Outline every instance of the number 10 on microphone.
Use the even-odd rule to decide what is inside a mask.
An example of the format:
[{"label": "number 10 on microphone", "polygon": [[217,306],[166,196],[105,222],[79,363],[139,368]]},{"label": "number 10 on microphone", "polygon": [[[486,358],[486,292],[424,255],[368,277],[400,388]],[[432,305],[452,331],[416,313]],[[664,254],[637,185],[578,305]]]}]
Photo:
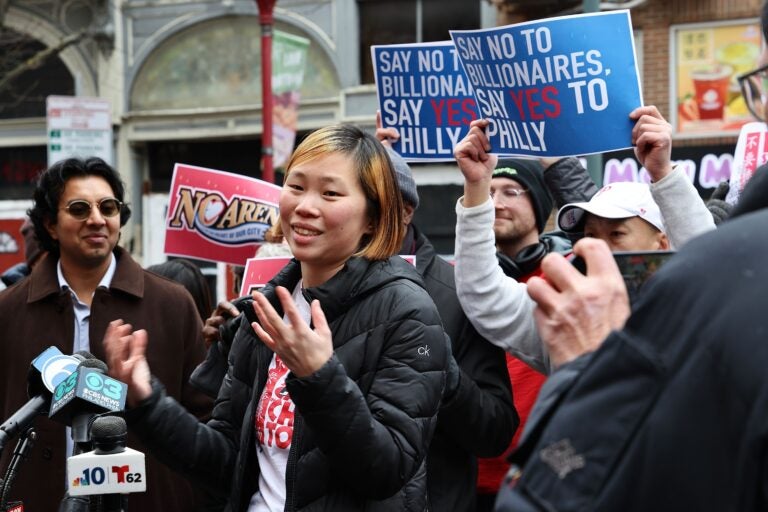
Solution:
[{"label": "number 10 on microphone", "polygon": [[67,461],[68,490],[70,496],[143,492],[146,488],[146,478],[144,454],[126,447],[124,452],[106,455],[89,452],[71,457]]}]

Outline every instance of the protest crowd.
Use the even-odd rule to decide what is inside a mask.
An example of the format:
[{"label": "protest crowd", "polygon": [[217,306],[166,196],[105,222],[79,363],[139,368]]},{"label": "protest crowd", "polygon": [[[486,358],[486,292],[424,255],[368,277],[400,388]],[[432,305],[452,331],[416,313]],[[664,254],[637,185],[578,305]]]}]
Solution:
[{"label": "protest crowd", "polygon": [[[450,131],[453,164],[463,178],[463,194],[456,200],[455,253],[451,262],[441,256],[414,217],[421,201],[412,168],[396,148],[417,148],[390,120],[397,117],[391,103],[381,110],[374,134],[351,124],[335,124],[312,132],[298,144],[286,164],[284,182],[276,194],[279,212],[252,261],[282,258],[274,276],[259,285],[240,267],[235,300],[213,304],[207,281],[195,263],[180,257],[145,269],[117,242],[132,213],[120,173],[98,157],[61,159],[40,173],[23,230],[25,261],[1,273],[6,289],[0,291],[1,436],[0,512],[15,501],[32,511],[92,510],[96,502],[76,497],[66,470],[68,458],[94,449],[82,428],[94,422],[94,409],[71,401],[69,416],[50,417],[38,404],[22,430],[8,420],[42,389],[30,363],[54,343],[63,355],[75,354],[76,372],[99,367],[99,376],[122,384],[128,447],[146,456],[146,491],[119,496],[114,510],[271,512],[278,511],[542,512],[547,511],[755,511],[768,509],[768,368],[767,271],[768,163],[757,169],[734,202],[726,202],[721,188],[706,202],[672,157],[672,127],[658,107],[637,102],[623,112],[629,142],[651,183],[620,182],[598,187],[575,154],[531,157],[535,151],[560,147],[557,130],[530,123],[535,137],[524,144],[528,124],[510,124],[507,135],[493,125],[504,108],[489,91],[461,137]],[[603,73],[605,64],[596,51],[534,59],[538,72],[498,62],[499,80],[538,85]],[[758,121],[768,122],[767,47],[749,76],[763,96],[747,99]],[[482,93],[486,72],[473,63],[467,80]],[[542,100],[549,113],[569,107],[550,91]],[[467,35],[456,47],[472,57],[478,48]],[[13,443],[34,420],[26,451]],[[768,43],[768,1],[761,10],[763,37]],[[498,150],[506,136],[511,149],[530,151],[522,156]],[[626,261],[648,272],[627,277]]]}]

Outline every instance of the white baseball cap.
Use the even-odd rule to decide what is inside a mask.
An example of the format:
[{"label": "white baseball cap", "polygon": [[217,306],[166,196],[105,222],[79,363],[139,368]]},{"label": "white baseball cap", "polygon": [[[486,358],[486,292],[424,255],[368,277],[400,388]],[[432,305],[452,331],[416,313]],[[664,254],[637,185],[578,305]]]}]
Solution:
[{"label": "white baseball cap", "polygon": [[662,216],[658,206],[653,199],[648,185],[643,183],[627,182],[616,182],[603,187],[587,202],[569,203],[562,207],[557,214],[557,224],[559,229],[568,233],[579,233],[583,231],[585,212],[607,219],[621,219],[637,216],[651,224],[664,234],[665,232]]}]

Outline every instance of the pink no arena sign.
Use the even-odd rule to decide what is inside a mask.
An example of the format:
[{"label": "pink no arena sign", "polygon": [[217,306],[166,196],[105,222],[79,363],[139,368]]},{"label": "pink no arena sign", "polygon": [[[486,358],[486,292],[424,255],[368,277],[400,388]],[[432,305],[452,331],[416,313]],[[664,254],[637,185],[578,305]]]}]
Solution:
[{"label": "pink no arena sign", "polygon": [[254,254],[263,241],[266,231],[278,222],[279,214],[278,204],[281,187],[261,180],[231,173],[182,164],[175,164],[169,199],[169,205],[166,223],[165,254],[188,257],[243,266]]}]

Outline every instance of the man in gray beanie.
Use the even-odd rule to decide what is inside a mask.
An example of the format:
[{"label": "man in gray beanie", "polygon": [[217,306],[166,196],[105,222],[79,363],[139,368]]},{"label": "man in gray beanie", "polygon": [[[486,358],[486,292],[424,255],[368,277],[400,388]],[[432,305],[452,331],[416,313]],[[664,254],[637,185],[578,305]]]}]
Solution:
[{"label": "man in gray beanie", "polygon": [[400,255],[415,255],[416,270],[422,277],[425,288],[437,306],[446,333],[451,339],[453,359],[434,436],[427,457],[428,496],[431,510],[451,510],[455,512],[472,512],[476,510],[474,493],[477,475],[477,458],[499,455],[506,449],[519,423],[513,404],[504,351],[492,345],[476,331],[462,310],[457,297],[452,265],[438,256],[430,241],[411,221],[420,201],[411,169],[401,156],[391,149],[388,139],[397,138],[397,131],[378,127],[376,135],[388,149],[404,201],[405,219],[408,227]]},{"label": "man in gray beanie", "polygon": [[386,146],[395,171],[397,180],[404,202],[412,207],[414,211],[418,208],[419,202],[419,198],[416,184],[411,169],[402,157],[390,147]]}]

